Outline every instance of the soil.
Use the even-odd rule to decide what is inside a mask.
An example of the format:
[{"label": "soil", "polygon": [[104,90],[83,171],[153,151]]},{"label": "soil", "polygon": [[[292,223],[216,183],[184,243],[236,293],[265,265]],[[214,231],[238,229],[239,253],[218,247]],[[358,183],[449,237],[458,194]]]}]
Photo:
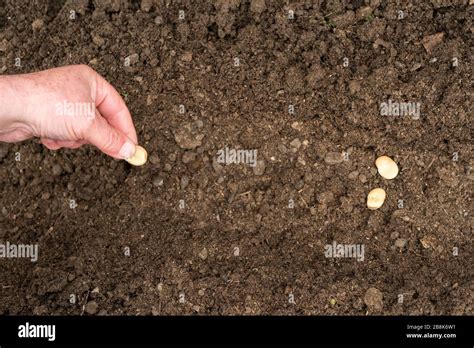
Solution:
[{"label": "soil", "polygon": [[[472,148],[473,6],[466,1],[422,1],[404,2],[380,0],[275,2],[267,0],[167,1],[10,1],[0,0],[0,68],[3,74],[25,73],[71,64],[88,64],[112,83],[123,96],[133,116],[140,142],[149,151],[150,161],[140,168],[112,159],[87,145],[77,150],[49,151],[36,140],[0,146],[0,243],[39,244],[38,262],[25,259],[0,259],[0,314],[76,315],[255,314],[385,315],[408,314],[473,314],[472,184],[474,178]],[[258,165],[254,168],[245,164],[222,165],[216,161],[217,150],[226,148],[258,150]],[[420,117],[381,115],[380,105],[387,100],[420,103]],[[325,257],[325,245],[334,243],[364,245],[365,259]],[[389,155],[399,164],[400,174],[393,180],[384,180],[373,165],[379,155]],[[366,194],[375,187],[385,188],[388,198],[379,210],[366,208]]]}]

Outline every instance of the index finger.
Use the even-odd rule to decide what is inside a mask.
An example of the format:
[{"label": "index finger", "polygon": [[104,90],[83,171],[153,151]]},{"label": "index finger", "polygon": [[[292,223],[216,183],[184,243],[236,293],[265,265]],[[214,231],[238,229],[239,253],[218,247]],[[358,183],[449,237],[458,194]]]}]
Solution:
[{"label": "index finger", "polygon": [[117,129],[129,137],[133,141],[138,145],[138,141],[136,132],[131,115],[125,103],[120,95],[113,86],[97,73],[96,74],[97,87],[95,104],[100,113],[107,121],[111,126]]}]

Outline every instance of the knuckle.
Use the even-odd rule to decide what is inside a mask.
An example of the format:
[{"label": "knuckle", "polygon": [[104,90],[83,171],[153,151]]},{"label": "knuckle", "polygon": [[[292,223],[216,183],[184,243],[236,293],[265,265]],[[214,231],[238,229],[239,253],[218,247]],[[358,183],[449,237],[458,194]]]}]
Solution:
[{"label": "knuckle", "polygon": [[92,68],[85,64],[81,64],[77,65],[77,68],[82,72],[86,73],[95,72]]}]

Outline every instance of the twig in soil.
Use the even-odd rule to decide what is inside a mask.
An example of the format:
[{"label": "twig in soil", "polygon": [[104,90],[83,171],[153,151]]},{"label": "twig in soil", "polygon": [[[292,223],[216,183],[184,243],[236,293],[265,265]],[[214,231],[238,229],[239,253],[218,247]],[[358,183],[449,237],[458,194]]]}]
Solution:
[{"label": "twig in soil", "polygon": [[83,305],[82,306],[82,310],[80,315],[82,316],[84,314],[85,308],[86,305],[89,297],[90,291],[88,291],[86,295],[86,297]]},{"label": "twig in soil", "polygon": [[303,201],[305,208],[309,208],[308,204],[307,203],[304,199],[300,197],[301,201]]},{"label": "twig in soil", "polygon": [[248,191],[241,193],[236,196],[246,195],[250,193],[251,193],[251,191]]}]

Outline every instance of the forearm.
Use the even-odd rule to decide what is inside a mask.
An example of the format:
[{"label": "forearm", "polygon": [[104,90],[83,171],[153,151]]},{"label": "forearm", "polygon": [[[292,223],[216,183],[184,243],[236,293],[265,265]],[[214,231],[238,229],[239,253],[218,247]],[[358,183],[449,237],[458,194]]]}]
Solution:
[{"label": "forearm", "polygon": [[9,137],[4,135],[10,133],[15,129],[20,133],[27,133],[31,131],[28,125],[27,119],[31,113],[32,106],[31,103],[27,102],[28,93],[31,93],[31,82],[26,76],[28,75],[5,75],[0,77],[0,135],[4,136],[0,140],[8,142],[13,140],[9,139]]}]

